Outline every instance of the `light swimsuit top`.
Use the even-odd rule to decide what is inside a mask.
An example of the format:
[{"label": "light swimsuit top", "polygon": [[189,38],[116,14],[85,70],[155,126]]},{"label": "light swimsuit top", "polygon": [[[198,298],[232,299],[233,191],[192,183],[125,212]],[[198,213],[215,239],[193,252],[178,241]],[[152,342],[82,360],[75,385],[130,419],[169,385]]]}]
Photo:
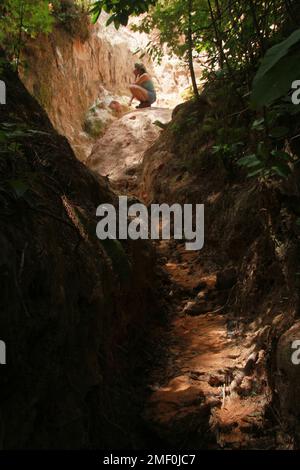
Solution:
[{"label": "light swimsuit top", "polygon": [[153,82],[150,78],[148,74],[144,74],[140,76],[137,82],[141,87],[145,89],[149,92],[155,94],[155,88]]},{"label": "light swimsuit top", "polygon": [[141,85],[143,88],[152,93],[155,93],[155,90],[154,85],[152,81],[153,80],[148,80],[144,82]]}]

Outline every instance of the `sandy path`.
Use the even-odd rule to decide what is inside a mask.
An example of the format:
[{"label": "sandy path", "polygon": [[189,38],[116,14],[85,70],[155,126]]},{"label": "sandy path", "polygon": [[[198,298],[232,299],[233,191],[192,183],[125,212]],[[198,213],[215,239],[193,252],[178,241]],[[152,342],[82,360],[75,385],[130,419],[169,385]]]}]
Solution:
[{"label": "sandy path", "polygon": [[[207,275],[197,253],[184,251],[184,246],[171,241],[158,243],[158,251],[163,269],[170,280],[170,317],[168,327],[157,332],[154,348],[158,347],[160,356],[149,377],[149,399],[145,406],[144,418],[146,423],[162,442],[177,448],[273,448],[274,444],[264,416],[266,406],[270,399],[260,364],[263,359],[257,352],[253,361],[253,342],[251,338],[256,332],[245,334],[239,323],[221,313],[229,293],[216,287],[216,273]],[[97,142],[87,163],[89,167],[110,179],[123,194],[128,192],[128,179],[136,178],[136,189],[139,183],[139,174],[136,170],[142,161],[143,154],[158,137],[161,129],[152,123],[157,120],[164,123],[171,119],[171,110],[154,108],[130,113],[111,125],[104,136]],[[249,368],[249,357],[254,366]]]},{"label": "sandy path", "polygon": [[[251,346],[251,334],[244,335],[237,324],[228,320],[228,316],[222,315],[220,310],[223,294],[216,288],[216,275],[204,276],[196,254],[186,252],[181,245],[174,252],[174,242],[170,250],[167,242],[160,242],[161,255],[167,259],[164,268],[167,272],[171,281],[171,291],[173,310],[168,331],[162,331],[156,341],[165,343],[164,356],[151,375],[151,393],[145,412],[145,417],[164,443],[181,448],[189,447],[194,448],[272,448],[275,444],[266,429],[264,415],[266,406],[270,398],[266,393],[263,379],[259,374],[259,365],[261,358],[257,357],[254,361],[253,368],[249,367],[253,350]],[[191,315],[187,308],[194,300],[196,292],[208,307],[201,314]]]}]

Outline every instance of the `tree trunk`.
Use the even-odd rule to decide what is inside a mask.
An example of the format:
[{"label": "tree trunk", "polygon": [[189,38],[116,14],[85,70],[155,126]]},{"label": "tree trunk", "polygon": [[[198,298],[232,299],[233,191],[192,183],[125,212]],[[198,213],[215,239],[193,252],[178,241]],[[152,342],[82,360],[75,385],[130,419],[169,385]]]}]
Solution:
[{"label": "tree trunk", "polygon": [[198,101],[200,96],[197,84],[194,66],[193,59],[193,37],[192,22],[192,18],[193,0],[188,0],[188,6],[189,10],[188,15],[188,56],[189,68],[193,87],[193,91],[196,98]]},{"label": "tree trunk", "polygon": [[224,63],[227,63],[225,54],[223,50],[222,39],[221,39],[215,16],[213,10],[212,5],[210,0],[208,0],[208,5],[212,23],[213,28],[215,33],[215,37],[217,48],[219,52],[219,65],[222,70]]},{"label": "tree trunk", "polygon": [[265,44],[264,37],[261,31],[261,29],[258,18],[257,19],[255,4],[254,6],[253,0],[249,0],[251,14],[253,19],[253,23],[256,31],[257,36],[259,40],[260,47],[263,55],[265,51]]},{"label": "tree trunk", "polygon": [[19,21],[18,42],[15,46],[15,50],[16,62],[16,68],[17,74],[19,71],[20,57],[22,45],[22,35],[24,16],[24,0],[19,0]]}]

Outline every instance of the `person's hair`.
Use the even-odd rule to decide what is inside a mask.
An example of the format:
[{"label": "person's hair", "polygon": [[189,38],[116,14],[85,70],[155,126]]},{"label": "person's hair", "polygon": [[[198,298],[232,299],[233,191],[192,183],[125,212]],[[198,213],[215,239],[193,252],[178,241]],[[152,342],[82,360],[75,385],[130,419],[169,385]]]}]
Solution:
[{"label": "person's hair", "polygon": [[147,73],[146,67],[143,64],[139,63],[135,63],[135,69],[137,69],[141,75],[142,74]]}]

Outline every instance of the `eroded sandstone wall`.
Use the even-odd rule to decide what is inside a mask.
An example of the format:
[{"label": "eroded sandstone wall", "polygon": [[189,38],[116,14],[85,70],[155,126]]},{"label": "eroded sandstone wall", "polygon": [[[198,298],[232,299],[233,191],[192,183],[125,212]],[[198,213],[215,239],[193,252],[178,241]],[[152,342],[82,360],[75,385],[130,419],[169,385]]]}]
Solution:
[{"label": "eroded sandstone wall", "polygon": [[[107,16],[103,15],[97,24],[89,26],[89,37],[85,41],[72,35],[61,26],[57,26],[49,36],[43,36],[27,45],[23,59],[25,65],[22,75],[23,82],[32,95],[36,97],[47,112],[52,123],[59,132],[67,137],[79,160],[85,160],[89,154],[96,137],[86,134],[84,123],[88,110],[96,104],[106,122],[108,102],[112,99],[116,99],[125,104],[129,101],[129,85],[133,80],[133,70],[135,62],[140,61],[139,55],[135,53],[138,48],[142,48],[150,41],[147,36],[123,27],[117,31],[113,25],[106,26]],[[158,91],[158,97],[157,106],[175,105],[182,99],[180,93],[189,85],[188,70],[175,59],[165,58],[160,65],[151,63],[150,58],[146,55],[142,59],[152,74]]]},{"label": "eroded sandstone wall", "polygon": [[17,129],[21,122],[26,122],[33,133],[19,137],[17,151],[3,141],[0,171],[1,188],[0,269],[1,292],[0,301],[0,332],[7,349],[7,364],[1,368],[0,387],[0,409],[1,449],[66,449],[130,447],[133,441],[143,437],[139,434],[134,437],[139,404],[134,402],[134,396],[141,397],[142,380],[139,365],[155,313],[154,279],[155,262],[153,249],[149,243],[128,241],[122,245],[114,241],[100,242],[96,236],[96,207],[103,202],[115,203],[115,197],[104,178],[95,177],[74,155],[66,139],[56,133],[45,113],[12,72],[6,72],[4,79],[7,84],[7,106],[0,106],[0,122],[11,122],[13,116]]}]

